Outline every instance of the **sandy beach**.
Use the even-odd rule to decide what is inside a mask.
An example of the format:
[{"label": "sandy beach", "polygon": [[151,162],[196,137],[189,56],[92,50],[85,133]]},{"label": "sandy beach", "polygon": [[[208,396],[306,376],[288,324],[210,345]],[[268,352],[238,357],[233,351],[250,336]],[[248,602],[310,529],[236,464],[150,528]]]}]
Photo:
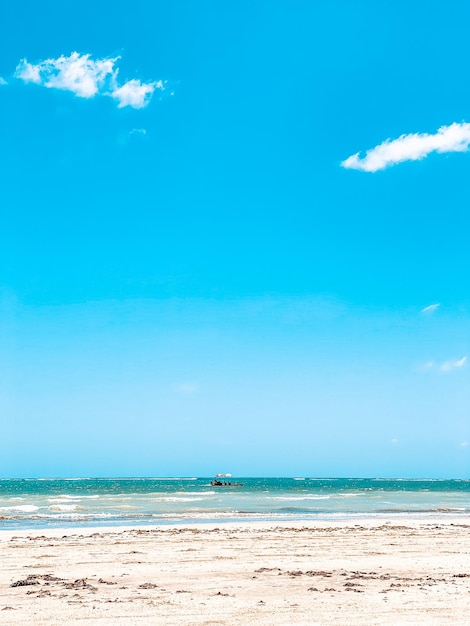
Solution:
[{"label": "sandy beach", "polygon": [[0,532],[1,559],[0,564],[0,620],[2,624],[60,624],[64,623],[201,625],[297,624],[301,625],[467,624],[470,604],[470,520],[378,522],[270,525],[266,523],[211,526],[103,529]]}]

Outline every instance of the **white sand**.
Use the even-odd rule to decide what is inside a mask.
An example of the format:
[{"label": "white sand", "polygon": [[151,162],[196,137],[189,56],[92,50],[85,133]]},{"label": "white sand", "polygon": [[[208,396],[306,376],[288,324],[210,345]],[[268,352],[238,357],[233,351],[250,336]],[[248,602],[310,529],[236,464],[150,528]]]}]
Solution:
[{"label": "white sand", "polygon": [[227,625],[374,625],[427,624],[468,625],[470,612],[470,519],[441,519],[431,521],[404,521],[385,524],[375,521],[358,524],[237,524],[210,526],[69,530],[0,533],[0,623],[24,625],[82,623],[110,624]]}]

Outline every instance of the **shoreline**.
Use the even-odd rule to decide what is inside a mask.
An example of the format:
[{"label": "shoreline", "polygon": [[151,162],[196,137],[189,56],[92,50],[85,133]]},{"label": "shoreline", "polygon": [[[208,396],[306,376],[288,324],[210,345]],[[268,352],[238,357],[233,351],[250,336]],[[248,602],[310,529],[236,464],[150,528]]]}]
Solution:
[{"label": "shoreline", "polygon": [[421,514],[405,514],[401,513],[388,515],[383,514],[375,515],[366,514],[362,517],[355,514],[348,518],[334,519],[318,518],[314,519],[270,520],[239,520],[235,521],[211,520],[206,522],[200,521],[188,521],[146,524],[88,525],[65,525],[11,529],[0,529],[0,542],[9,540],[14,536],[20,537],[37,536],[53,537],[58,534],[62,536],[71,534],[90,535],[97,533],[104,534],[118,534],[130,531],[146,531],[159,532],[179,530],[231,530],[267,530],[279,528],[309,529],[369,527],[380,526],[401,527],[405,526],[410,528],[443,525],[470,527],[470,513],[463,513],[459,516],[446,513],[425,515]]},{"label": "shoreline", "polygon": [[408,518],[299,522],[257,522],[73,528],[0,531],[2,558],[0,562],[0,607],[2,623],[10,625],[80,623],[94,621],[98,624],[152,624],[204,626],[289,625],[351,625],[443,624],[462,626],[467,623],[467,612],[470,595],[470,520],[468,516],[436,516],[422,521]]},{"label": "shoreline", "polygon": [[121,523],[100,525],[100,523],[85,525],[79,522],[75,523],[64,522],[63,524],[42,526],[33,526],[25,528],[2,529],[0,524],[0,542],[14,535],[24,537],[32,534],[36,535],[40,534],[47,537],[59,533],[66,534],[70,532],[83,534],[104,533],[118,533],[130,530],[151,530],[160,531],[187,528],[207,529],[218,528],[237,529],[251,526],[262,528],[286,527],[293,528],[307,527],[313,528],[355,526],[392,525],[433,525],[438,524],[461,525],[470,525],[470,513],[464,512],[458,514],[454,512],[424,513],[401,513],[353,514],[349,516],[327,517],[320,516],[300,519],[296,517],[289,519],[258,519],[242,518],[237,520],[211,519],[206,521],[185,519],[180,521],[145,523]]}]

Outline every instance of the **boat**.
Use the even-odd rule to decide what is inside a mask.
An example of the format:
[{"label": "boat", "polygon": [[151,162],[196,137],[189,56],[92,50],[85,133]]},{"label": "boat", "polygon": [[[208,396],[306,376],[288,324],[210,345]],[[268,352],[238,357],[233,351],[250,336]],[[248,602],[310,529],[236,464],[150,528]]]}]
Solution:
[{"label": "boat", "polygon": [[211,482],[211,486],[218,487],[239,487],[243,486],[243,483],[233,483],[227,479],[232,477],[232,474],[228,473],[218,473]]}]

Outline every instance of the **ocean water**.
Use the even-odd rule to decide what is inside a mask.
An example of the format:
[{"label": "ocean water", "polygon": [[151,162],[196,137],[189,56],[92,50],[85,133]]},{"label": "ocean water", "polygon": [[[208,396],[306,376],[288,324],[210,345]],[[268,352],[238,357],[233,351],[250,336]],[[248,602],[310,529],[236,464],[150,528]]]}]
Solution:
[{"label": "ocean water", "polygon": [[129,525],[144,525],[238,521],[283,521],[359,519],[372,516],[392,520],[405,515],[422,518],[438,516],[465,516],[470,514],[470,480],[350,479],[323,479],[301,477],[297,478],[257,478],[225,479],[244,484],[240,486],[212,487],[210,478],[126,478],[34,479],[0,479],[0,530]]}]

